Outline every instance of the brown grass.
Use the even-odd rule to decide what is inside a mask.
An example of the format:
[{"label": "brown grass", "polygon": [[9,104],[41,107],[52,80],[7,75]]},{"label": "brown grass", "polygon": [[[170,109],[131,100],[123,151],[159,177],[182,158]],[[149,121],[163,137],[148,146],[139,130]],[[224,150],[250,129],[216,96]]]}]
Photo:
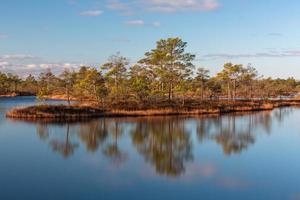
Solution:
[{"label": "brown grass", "polygon": [[35,120],[47,119],[52,120],[66,120],[71,121],[82,120],[90,118],[101,117],[120,117],[151,116],[185,115],[193,115],[216,114],[239,112],[246,112],[267,110],[271,110],[278,107],[291,106],[300,105],[300,101],[295,100],[291,101],[286,100],[284,101],[238,101],[216,102],[208,104],[204,104],[196,107],[191,105],[183,107],[168,107],[156,109],[114,109],[105,111],[98,108],[94,106],[85,106],[75,105],[71,106],[61,105],[41,105],[33,106],[22,108],[14,108],[5,115],[10,118],[20,119]]},{"label": "brown grass", "polygon": [[55,119],[80,119],[96,117],[103,115],[103,111],[99,110],[100,109],[90,107],[82,106],[76,106],[54,105],[39,105],[37,106],[33,106],[22,108],[15,108],[10,111],[6,113],[6,116],[10,118],[34,119],[50,118]]}]

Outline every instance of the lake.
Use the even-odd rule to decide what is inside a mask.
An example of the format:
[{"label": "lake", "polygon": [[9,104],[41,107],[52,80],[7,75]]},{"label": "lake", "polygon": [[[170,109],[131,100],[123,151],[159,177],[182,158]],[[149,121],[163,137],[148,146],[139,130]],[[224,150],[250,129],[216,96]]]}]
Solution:
[{"label": "lake", "polygon": [[[19,97],[15,98],[0,98],[0,199],[27,199],[47,200],[74,199],[95,200],[104,199],[173,199],[244,199],[300,199],[300,108],[283,108],[265,112],[256,112],[245,114],[232,114],[220,116],[194,117],[152,117],[130,118],[105,118],[77,123],[50,123],[18,121],[4,118],[5,112],[14,107],[35,104],[34,97]],[[60,103],[51,100],[50,103]]]}]

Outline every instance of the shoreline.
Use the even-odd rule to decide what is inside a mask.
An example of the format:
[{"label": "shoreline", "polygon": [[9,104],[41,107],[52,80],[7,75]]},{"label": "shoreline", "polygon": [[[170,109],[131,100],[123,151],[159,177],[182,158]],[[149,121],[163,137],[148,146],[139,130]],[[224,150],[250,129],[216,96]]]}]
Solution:
[{"label": "shoreline", "polygon": [[72,106],[62,105],[42,105],[32,106],[20,108],[14,108],[6,113],[7,118],[17,119],[35,121],[33,120],[65,121],[69,121],[84,120],[93,118],[114,117],[132,117],[155,116],[178,116],[182,115],[189,116],[212,115],[220,115],[228,113],[237,113],[272,110],[276,108],[285,107],[296,106],[300,106],[300,100],[283,100],[281,101],[273,101],[263,102],[259,101],[253,102],[238,102],[233,104],[231,103],[227,105],[225,104],[212,107],[202,108],[189,108],[185,107],[181,108],[162,108],[154,109],[132,110],[118,109],[106,110],[102,110],[98,108],[90,106],[70,105]]},{"label": "shoreline", "polygon": [[0,98],[6,98],[19,97],[34,96],[36,96],[34,94],[26,93],[11,93],[7,94],[2,94],[1,93]]},{"label": "shoreline", "polygon": [[[57,100],[64,101],[68,101],[68,97],[64,95],[48,95],[50,96],[45,96],[44,99],[47,100]],[[79,100],[73,97],[70,97],[69,99],[70,101],[74,101]]]},{"label": "shoreline", "polygon": [[0,99],[2,97],[6,98],[7,97],[15,97],[20,96],[16,93],[13,93],[9,94],[4,94],[0,95]]}]

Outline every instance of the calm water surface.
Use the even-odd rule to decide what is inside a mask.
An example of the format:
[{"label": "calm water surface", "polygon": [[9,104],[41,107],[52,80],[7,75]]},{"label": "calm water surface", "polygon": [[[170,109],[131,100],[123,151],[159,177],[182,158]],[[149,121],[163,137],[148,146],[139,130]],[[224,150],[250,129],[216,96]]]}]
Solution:
[{"label": "calm water surface", "polygon": [[261,112],[239,115],[227,115],[220,117],[193,118],[181,117],[133,118],[114,118],[100,119],[78,123],[31,123],[6,119],[3,115],[10,107],[34,104],[34,97],[21,97],[19,98],[0,98],[0,199],[35,199],[39,200],[74,199],[96,200],[101,199],[181,199],[293,199],[300,199],[300,108],[290,108],[278,109],[271,112]]}]

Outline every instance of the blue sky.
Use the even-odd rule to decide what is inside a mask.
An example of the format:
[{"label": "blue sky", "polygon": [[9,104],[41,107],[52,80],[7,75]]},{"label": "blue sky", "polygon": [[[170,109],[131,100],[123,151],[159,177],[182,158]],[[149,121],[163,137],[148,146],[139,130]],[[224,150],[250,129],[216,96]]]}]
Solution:
[{"label": "blue sky", "polygon": [[51,67],[54,71],[59,71],[64,68],[75,67],[84,64],[98,66],[106,61],[109,56],[117,52],[129,58],[132,63],[136,62],[147,51],[155,47],[155,43],[159,38],[180,37],[189,44],[187,51],[197,54],[197,59],[194,65],[208,68],[213,74],[220,70],[225,62],[240,63],[246,65],[250,63],[266,76],[281,77],[293,76],[300,79],[300,2],[296,0],[281,1],[276,0],[155,0],[44,0],[0,0],[0,70],[25,74],[31,72],[35,73]]}]

